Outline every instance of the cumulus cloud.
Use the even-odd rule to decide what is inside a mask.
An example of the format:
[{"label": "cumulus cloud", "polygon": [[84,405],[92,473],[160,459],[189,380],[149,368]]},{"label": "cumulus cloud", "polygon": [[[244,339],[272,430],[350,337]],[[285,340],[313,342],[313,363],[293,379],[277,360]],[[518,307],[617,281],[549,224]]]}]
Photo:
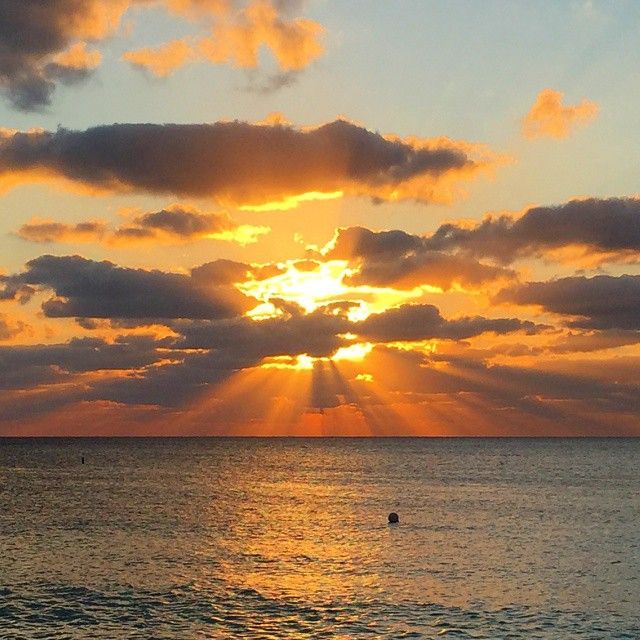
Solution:
[{"label": "cumulus cloud", "polygon": [[446,202],[456,195],[459,184],[482,173],[499,161],[497,157],[483,148],[448,140],[403,140],[374,133],[346,121],[338,120],[315,128],[302,130],[279,124],[251,124],[239,121],[197,125],[117,124],[76,131],[61,128],[56,131],[0,132],[0,184],[58,178],[99,190],[132,191],[200,197],[209,196],[223,203],[237,204],[262,204],[309,192],[358,194],[388,200],[412,199],[423,202]]},{"label": "cumulus cloud", "polygon": [[12,0],[0,0],[0,86],[14,107],[27,111],[39,109],[49,104],[57,81],[68,83],[83,79],[100,61],[99,53],[87,50],[85,42],[89,40],[99,40],[113,32],[131,0],[67,0],[31,2],[16,2]]},{"label": "cumulus cloud", "polygon": [[0,346],[0,371],[4,389],[21,387],[28,379],[31,385],[47,382],[62,378],[67,374],[94,372],[106,370],[136,370],[156,362],[167,355],[160,350],[169,345],[167,340],[160,341],[150,336],[138,335],[119,336],[111,343],[99,338],[74,338],[64,344]]},{"label": "cumulus cloud", "polygon": [[211,239],[231,241],[244,245],[258,241],[259,236],[269,232],[269,227],[236,224],[226,213],[206,213],[185,205],[175,204],[159,211],[137,215],[131,222],[112,229],[104,221],[90,221],[73,224],[49,221],[33,220],[21,226],[17,233],[19,237],[29,241],[42,243],[63,242],[71,243],[86,242],[129,245],[150,242],[188,242],[203,239]]},{"label": "cumulus cloud", "polygon": [[355,324],[352,330],[361,337],[377,342],[416,341],[431,339],[461,340],[477,336],[486,332],[504,334],[522,330],[528,333],[536,333],[539,329],[534,323],[514,318],[503,318],[493,319],[477,316],[447,320],[442,317],[437,307],[429,304],[407,304],[376,314],[372,314],[364,320]]},{"label": "cumulus cloud", "polygon": [[223,259],[219,259],[199,266],[191,270],[191,276],[195,280],[217,285],[224,285],[242,283],[252,280],[257,281],[271,278],[284,273],[286,269],[275,264],[269,263],[263,265],[257,264],[249,264],[231,260]]},{"label": "cumulus cloud", "polygon": [[42,308],[47,317],[115,318],[229,318],[248,310],[257,304],[255,300],[242,294],[236,288],[211,285],[188,275],[151,270],[124,268],[107,261],[98,262],[77,256],[60,257],[44,255],[27,263],[25,271],[11,276],[0,276],[0,284],[4,284],[4,296],[18,295],[24,286],[29,286],[32,296],[36,288],[53,291],[55,295],[44,302]]},{"label": "cumulus cloud", "polygon": [[143,48],[126,52],[122,55],[122,59],[130,63],[135,67],[149,72],[157,77],[166,77],[172,73],[177,69],[185,65],[189,60],[193,59],[193,52],[188,43],[183,40],[173,40],[154,48],[150,47]]},{"label": "cumulus cloud", "polygon": [[352,342],[341,335],[349,331],[351,324],[343,315],[328,314],[320,310],[307,314],[289,314],[283,317],[270,318],[258,321],[247,318],[234,318],[227,320],[212,322],[173,322],[170,326],[184,337],[177,343],[179,347],[190,349],[211,349],[222,350],[234,357],[240,356],[255,361],[268,357],[279,356],[293,356],[303,354],[315,357],[327,357],[332,355],[338,348]]},{"label": "cumulus cloud", "polygon": [[594,119],[599,109],[597,104],[586,99],[575,105],[562,105],[563,93],[550,89],[544,89],[537,97],[531,109],[522,122],[522,132],[525,137],[530,139],[543,137],[560,138],[566,138],[571,132],[574,127],[583,125]]},{"label": "cumulus cloud", "polygon": [[325,52],[321,40],[323,27],[316,22],[300,17],[288,17],[294,4],[261,0],[253,0],[245,4],[226,2],[176,2],[168,0],[169,8],[178,13],[213,20],[210,35],[197,39],[192,37],[170,41],[157,46],[128,51],[123,54],[122,59],[159,77],[165,77],[191,61],[206,61],[216,64],[231,64],[238,67],[255,69],[258,65],[259,53],[262,48],[271,52],[281,73],[273,75],[265,86],[272,91],[291,82],[296,77],[293,73],[303,69]]},{"label": "cumulus cloud", "polygon": [[301,9],[296,3],[270,2],[266,0],[252,0],[245,2],[222,0],[48,0],[17,2],[13,0],[0,0],[0,86],[14,108],[26,111],[40,110],[50,104],[57,83],[69,84],[83,80],[101,63],[100,51],[87,49],[87,43],[102,40],[116,31],[126,11],[133,6],[143,9],[158,6],[210,28],[210,35],[193,40],[174,40],[155,47],[126,52],[123,59],[158,76],[165,76],[192,59],[197,59],[246,67],[256,67],[260,48],[271,50],[279,69],[285,72],[300,70],[324,52],[320,39],[324,28],[316,22],[300,17],[290,17],[291,11]]},{"label": "cumulus cloud", "polygon": [[214,63],[230,62],[240,67],[257,67],[259,50],[263,46],[271,51],[280,68],[285,71],[300,70],[322,54],[324,50],[320,40],[323,30],[322,26],[313,21],[302,18],[297,18],[288,20],[281,17],[276,6],[264,0],[255,0],[234,17],[216,24],[211,36],[200,41],[199,50],[204,57]]},{"label": "cumulus cloud", "polygon": [[449,290],[457,285],[467,288],[476,288],[484,284],[501,279],[511,278],[516,274],[502,267],[481,263],[471,257],[446,253],[431,248],[428,238],[411,234],[398,230],[375,232],[362,227],[339,228],[334,239],[324,251],[324,258],[329,259],[348,260],[355,271],[345,278],[345,283],[354,286],[365,285],[406,289],[427,285]]},{"label": "cumulus cloud", "polygon": [[571,327],[598,329],[640,329],[640,276],[634,275],[611,276],[600,275],[591,278],[583,277],[567,277],[545,282],[529,282],[502,289],[493,300],[498,303],[505,302],[521,305],[537,305],[550,312],[579,318],[568,323]]},{"label": "cumulus cloud", "polygon": [[[627,259],[637,255],[640,248],[640,198],[612,198],[606,199],[590,198],[573,200],[557,206],[544,206],[529,208],[520,217],[506,214],[488,217],[478,225],[469,227],[453,223],[441,225],[434,234],[424,239],[424,245],[434,250],[461,250],[464,254],[478,258],[491,258],[506,264],[520,257],[539,256],[552,257],[548,252],[573,246],[582,247],[585,255],[593,256],[594,252],[598,261]],[[562,252],[556,252],[553,256],[562,259]]]}]

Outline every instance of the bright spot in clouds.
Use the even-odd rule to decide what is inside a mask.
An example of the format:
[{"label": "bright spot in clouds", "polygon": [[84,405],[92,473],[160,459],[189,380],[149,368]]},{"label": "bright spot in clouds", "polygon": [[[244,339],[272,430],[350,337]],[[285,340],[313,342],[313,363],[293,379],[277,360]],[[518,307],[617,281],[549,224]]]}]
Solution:
[{"label": "bright spot in clouds", "polygon": [[287,197],[279,201],[275,201],[257,205],[245,205],[238,208],[242,211],[264,212],[273,211],[284,211],[294,209],[298,207],[300,203],[314,201],[324,201],[337,199],[343,197],[344,192],[340,190],[332,192],[326,192],[312,191]]}]

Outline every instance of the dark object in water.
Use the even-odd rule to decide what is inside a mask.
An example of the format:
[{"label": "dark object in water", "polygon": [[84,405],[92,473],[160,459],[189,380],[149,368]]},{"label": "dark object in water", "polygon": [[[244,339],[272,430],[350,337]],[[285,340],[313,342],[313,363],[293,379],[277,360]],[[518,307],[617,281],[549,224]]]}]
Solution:
[{"label": "dark object in water", "polygon": [[83,455],[81,458],[81,463],[84,464],[85,464],[85,459]]},{"label": "dark object in water", "polygon": [[397,513],[393,512],[391,512],[388,516],[388,521],[390,524],[394,524],[399,523],[399,517]]}]

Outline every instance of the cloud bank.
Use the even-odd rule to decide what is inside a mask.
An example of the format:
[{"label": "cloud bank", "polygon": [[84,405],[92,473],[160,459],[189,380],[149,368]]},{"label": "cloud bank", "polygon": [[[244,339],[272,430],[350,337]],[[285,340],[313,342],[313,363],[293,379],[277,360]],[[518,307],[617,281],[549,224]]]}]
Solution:
[{"label": "cloud bank", "polygon": [[426,203],[449,201],[458,194],[461,184],[496,166],[501,159],[484,148],[443,139],[426,140],[406,139],[384,136],[343,120],[338,120],[315,128],[303,130],[280,124],[251,124],[239,121],[197,125],[119,124],[101,126],[81,131],[70,130],[18,132],[4,131],[0,137],[0,185],[10,186],[21,181],[59,179],[97,190],[131,191],[192,197],[210,197],[224,204],[241,205],[262,204],[309,192],[355,194],[387,201],[411,199]]}]

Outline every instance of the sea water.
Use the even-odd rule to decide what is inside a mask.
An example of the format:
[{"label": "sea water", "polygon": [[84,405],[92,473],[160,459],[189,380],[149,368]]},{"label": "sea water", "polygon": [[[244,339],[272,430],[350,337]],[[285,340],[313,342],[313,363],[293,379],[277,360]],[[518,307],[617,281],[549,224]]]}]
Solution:
[{"label": "sea water", "polygon": [[[75,638],[435,638],[640,638],[640,440],[576,439],[0,439],[0,639]],[[390,511],[400,514],[398,526],[386,523]]]}]

